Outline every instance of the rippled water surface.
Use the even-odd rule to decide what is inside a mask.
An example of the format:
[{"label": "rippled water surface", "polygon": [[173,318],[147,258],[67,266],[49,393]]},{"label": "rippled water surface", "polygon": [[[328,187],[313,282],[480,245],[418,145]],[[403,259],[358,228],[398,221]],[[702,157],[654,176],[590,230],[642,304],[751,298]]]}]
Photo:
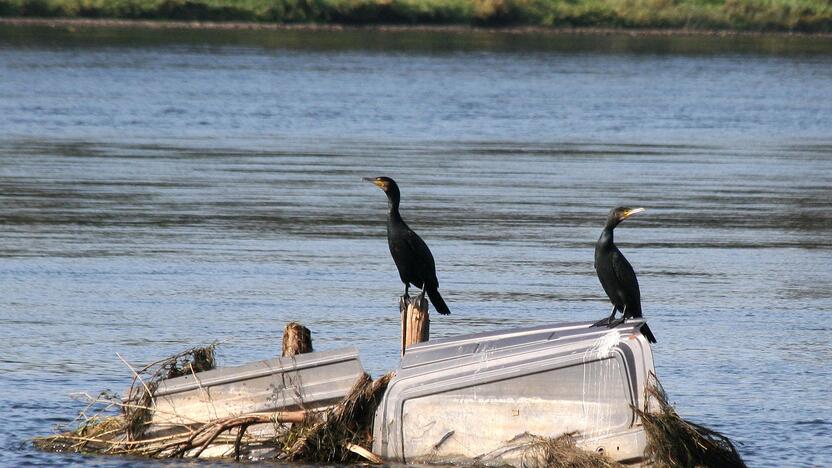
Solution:
[{"label": "rippled water surface", "polygon": [[832,325],[832,106],[832,44],[829,39],[771,38],[666,38],[530,36],[476,34],[67,30],[1,27],[0,38],[0,464],[154,464],[135,460],[108,460],[38,453],[26,441],[70,420],[83,405],[68,398],[72,392],[125,388],[130,375],[115,353],[142,363],[196,344],[222,339],[221,362],[228,365],[275,356],[283,323],[299,319],[312,329],[317,348],[358,345],[365,367],[376,375],[396,366],[399,328],[396,301],[401,287],[385,241],[383,194],[360,177],[387,174],[401,182],[404,218],[427,240],[437,260],[441,289],[454,314],[433,319],[433,337],[558,321],[600,319],[609,309],[592,267],[593,245],[608,209],[619,203],[648,208],[618,228],[617,241],[640,275],[644,310],[659,341],[654,347],[658,375],[682,414],[730,434],[752,466],[832,466]]}]

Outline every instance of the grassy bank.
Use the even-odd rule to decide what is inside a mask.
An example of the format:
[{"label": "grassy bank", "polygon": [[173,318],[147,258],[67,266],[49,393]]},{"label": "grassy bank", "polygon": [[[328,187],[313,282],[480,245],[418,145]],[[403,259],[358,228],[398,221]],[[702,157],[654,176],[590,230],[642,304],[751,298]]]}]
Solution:
[{"label": "grassy bank", "polygon": [[0,17],[45,17],[141,19],[346,24],[356,25],[375,24],[454,24],[486,26],[600,27],[605,28],[678,28],[705,30],[825,32],[832,32],[832,3],[828,0],[0,0]]}]

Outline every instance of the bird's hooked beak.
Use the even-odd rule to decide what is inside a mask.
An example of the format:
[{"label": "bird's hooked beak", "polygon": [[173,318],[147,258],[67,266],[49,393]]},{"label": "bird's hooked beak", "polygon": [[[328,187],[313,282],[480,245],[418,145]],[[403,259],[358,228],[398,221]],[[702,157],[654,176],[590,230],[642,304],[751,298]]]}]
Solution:
[{"label": "bird's hooked beak", "polygon": [[386,183],[382,180],[378,178],[367,177],[363,177],[362,180],[367,181],[372,183],[383,190],[385,190],[386,186]]},{"label": "bird's hooked beak", "polygon": [[628,218],[634,215],[645,211],[645,208],[633,208],[635,209],[631,209],[624,212],[621,218],[623,220]]}]

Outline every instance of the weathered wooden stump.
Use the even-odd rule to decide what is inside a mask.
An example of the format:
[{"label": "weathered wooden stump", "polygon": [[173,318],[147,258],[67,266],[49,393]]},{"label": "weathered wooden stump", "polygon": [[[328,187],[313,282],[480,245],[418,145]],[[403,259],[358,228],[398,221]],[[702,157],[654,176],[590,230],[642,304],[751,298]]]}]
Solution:
[{"label": "weathered wooden stump", "polygon": [[413,297],[403,295],[400,299],[400,311],[402,318],[402,338],[401,355],[404,355],[406,348],[414,344],[423,342],[429,340],[429,324],[428,301],[423,297],[418,295]]},{"label": "weathered wooden stump", "polygon": [[285,326],[282,345],[282,357],[290,357],[299,354],[309,353],[313,351],[311,335],[311,331],[306,327],[296,322],[290,322]]}]

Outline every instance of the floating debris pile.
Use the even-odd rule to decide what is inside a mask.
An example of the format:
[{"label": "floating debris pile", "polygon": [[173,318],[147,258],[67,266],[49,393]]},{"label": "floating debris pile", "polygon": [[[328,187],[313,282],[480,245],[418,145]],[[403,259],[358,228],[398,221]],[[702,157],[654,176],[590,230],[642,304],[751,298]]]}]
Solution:
[{"label": "floating debris pile", "polygon": [[[172,434],[145,437],[148,428],[153,424],[154,400],[160,381],[214,369],[215,363],[215,343],[205,347],[193,348],[139,369],[130,368],[133,374],[132,384],[125,399],[106,391],[95,397],[85,395],[88,404],[72,424],[72,429],[34,440],[35,447],[47,451],[110,455],[126,455],[153,458],[197,458],[201,456],[220,457],[296,460],[328,462],[382,461],[368,449],[372,441],[372,416],[392,376],[388,374],[374,381],[365,373],[358,378],[347,395],[339,402],[324,409],[306,409],[233,415],[201,423],[179,425]],[[251,426],[269,424],[273,430],[247,431]]]},{"label": "floating debris pile", "polygon": [[709,467],[742,468],[746,466],[733,443],[728,437],[712,429],[686,420],[680,416],[668,401],[666,393],[654,375],[652,384],[647,388],[647,394],[658,403],[658,411],[635,409],[641,420],[647,435],[648,443],[645,452],[646,457],[651,460],[656,468],[692,467]]},{"label": "floating debris pile", "polygon": [[[210,447],[219,448],[223,456],[231,455],[238,460],[244,454],[262,453],[261,458],[331,462],[347,462],[362,459],[377,460],[366,447],[371,443],[372,415],[392,375],[389,374],[374,381],[365,373],[355,384],[351,392],[340,403],[322,411],[291,411],[245,414],[217,419],[197,426],[185,426],[177,433],[161,437],[143,438],[142,433],[150,423],[151,403],[144,397],[151,394],[155,381],[143,382],[137,377],[139,384],[148,388],[138,403],[126,402],[109,393],[103,393],[92,399],[79,418],[74,429],[49,436],[35,438],[34,443],[39,449],[50,451],[110,455],[125,455],[160,458],[200,457]],[[247,433],[248,427],[257,424],[273,424],[276,431],[261,434]],[[122,414],[108,415],[114,408],[120,409]],[[174,357],[181,362],[184,353]]]},{"label": "floating debris pile", "polygon": [[[94,397],[85,395],[88,405],[66,431],[33,440],[38,448],[49,451],[156,458],[214,458],[331,463],[417,461],[421,452],[433,456],[425,462],[489,463],[489,455],[506,456],[505,463],[527,467],[620,467],[632,462],[661,467],[745,467],[731,440],[715,431],[683,419],[669,403],[652,370],[652,359],[642,374],[639,408],[626,401],[620,403],[630,422],[622,426],[624,437],[607,444],[603,417],[579,433],[567,427],[578,421],[562,410],[560,426],[552,417],[562,396],[550,396],[553,407],[540,406],[534,384],[503,385],[498,393],[474,393],[471,399],[455,398],[472,388],[481,389],[465,378],[499,379],[488,373],[488,365],[499,363],[500,369],[523,370],[516,378],[539,374],[537,367],[529,367],[526,361],[511,362],[522,334],[535,363],[550,355],[536,336],[550,337],[557,333],[598,336],[599,330],[557,325],[478,336],[472,336],[438,342],[411,350],[397,371],[373,380],[363,369],[354,348],[297,354],[296,345],[282,357],[231,368],[216,368],[216,344],[195,348],[137,369],[121,359],[130,369],[133,379],[125,399],[106,391]],[[610,364],[620,346],[650,351],[645,338],[618,332],[587,340],[589,350],[576,355],[571,366],[585,366],[570,380],[557,380],[580,402],[589,396],[603,403],[607,401],[586,390],[587,383],[606,386],[604,362]],[[310,334],[293,323],[295,339],[309,343],[301,348],[312,351]],[[404,396],[422,402],[403,412]],[[385,440],[410,444],[393,453]],[[457,374],[445,369],[454,359],[460,360]],[[510,342],[503,355],[497,354],[508,335]],[[418,395],[411,390],[430,386],[430,392]],[[547,346],[559,346],[568,340],[549,340]],[[574,405],[573,416],[580,419],[582,408]],[[507,404],[511,412],[501,411],[500,402]],[[418,445],[420,436],[430,445]],[[437,430],[426,436],[428,426]],[[489,350],[479,354],[473,348]]]}]

